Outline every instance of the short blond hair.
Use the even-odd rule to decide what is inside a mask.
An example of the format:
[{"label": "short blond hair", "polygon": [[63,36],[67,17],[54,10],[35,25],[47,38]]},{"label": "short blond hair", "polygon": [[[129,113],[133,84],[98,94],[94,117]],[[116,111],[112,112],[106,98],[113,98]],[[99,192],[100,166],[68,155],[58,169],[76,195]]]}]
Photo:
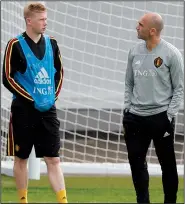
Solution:
[{"label": "short blond hair", "polygon": [[24,17],[25,19],[33,15],[33,13],[37,13],[42,12],[48,11],[47,10],[44,4],[39,2],[34,2],[27,4],[24,8]]}]

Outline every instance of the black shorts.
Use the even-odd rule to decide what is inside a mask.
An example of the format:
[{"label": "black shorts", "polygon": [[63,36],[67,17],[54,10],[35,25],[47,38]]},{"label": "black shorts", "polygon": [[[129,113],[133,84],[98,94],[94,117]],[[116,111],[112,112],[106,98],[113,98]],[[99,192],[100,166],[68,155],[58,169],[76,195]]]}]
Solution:
[{"label": "black shorts", "polygon": [[60,145],[60,136],[59,131],[60,123],[57,117],[56,109],[43,113],[34,110],[32,111],[21,111],[16,109],[11,111],[10,121],[9,126],[9,130],[7,146],[7,156],[16,156],[23,159],[27,159],[31,152],[33,145],[34,145],[36,156],[37,158],[46,157],[59,157]]}]

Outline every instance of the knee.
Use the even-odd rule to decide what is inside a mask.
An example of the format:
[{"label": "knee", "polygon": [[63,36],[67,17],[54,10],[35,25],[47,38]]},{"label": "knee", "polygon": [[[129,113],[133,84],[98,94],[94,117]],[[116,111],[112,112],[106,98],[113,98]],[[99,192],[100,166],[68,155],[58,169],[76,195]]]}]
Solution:
[{"label": "knee", "polygon": [[128,156],[129,162],[133,164],[140,163],[144,163],[145,159],[146,158],[141,157],[139,152],[131,151],[132,152],[128,152]]},{"label": "knee", "polygon": [[148,168],[147,164],[146,159],[145,157],[142,157],[136,154],[134,155],[130,155],[129,158],[129,162],[132,169],[141,169],[143,170]]},{"label": "knee", "polygon": [[44,158],[47,166],[56,166],[60,164],[60,158],[58,157],[46,157]]},{"label": "knee", "polygon": [[16,168],[23,169],[27,168],[27,159],[23,159],[16,157],[14,159],[14,170],[18,169]]},{"label": "knee", "polygon": [[177,167],[176,164],[169,164],[171,165],[167,164],[166,165],[162,163],[161,165],[161,169],[163,173],[163,174],[167,175],[165,174],[170,175],[170,174],[173,175],[178,175]]}]

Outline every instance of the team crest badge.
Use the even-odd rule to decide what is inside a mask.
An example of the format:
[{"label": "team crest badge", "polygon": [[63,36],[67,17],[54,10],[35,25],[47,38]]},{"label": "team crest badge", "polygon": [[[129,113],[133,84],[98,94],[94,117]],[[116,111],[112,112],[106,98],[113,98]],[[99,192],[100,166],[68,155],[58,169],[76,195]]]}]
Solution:
[{"label": "team crest badge", "polygon": [[158,57],[154,60],[154,64],[156,68],[160,67],[162,65],[163,61],[160,57]]}]

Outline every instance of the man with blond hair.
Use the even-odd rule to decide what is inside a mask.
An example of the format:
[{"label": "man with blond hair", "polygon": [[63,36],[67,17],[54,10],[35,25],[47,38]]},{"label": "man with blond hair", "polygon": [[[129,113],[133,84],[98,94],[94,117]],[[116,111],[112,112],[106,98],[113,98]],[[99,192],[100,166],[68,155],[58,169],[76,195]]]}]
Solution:
[{"label": "man with blond hair", "polygon": [[62,86],[63,76],[63,70],[60,53],[57,42],[54,38],[44,34],[47,24],[47,9],[43,4],[37,2],[29,3],[24,9],[24,17],[26,24],[26,31],[12,39],[8,42],[6,47],[3,66],[3,85],[13,94],[13,98],[11,106],[11,113],[7,149],[8,156],[15,156],[13,169],[20,203],[27,203],[28,176],[27,175],[27,162],[33,146],[34,144],[36,157],[42,158],[43,157],[46,163],[48,173],[49,181],[56,195],[58,203],[67,203],[67,198],[63,173],[60,167],[60,159],[59,155],[60,147],[60,142],[59,129],[60,123],[57,117],[55,102],[57,99]]},{"label": "man with blond hair", "polygon": [[162,17],[156,13],[147,13],[140,19],[136,28],[139,40],[140,39],[144,40],[138,43],[137,45],[130,49],[128,59],[125,82],[125,105],[123,121],[124,135],[128,153],[128,157],[131,169],[133,182],[136,191],[137,201],[139,203],[150,203],[149,192],[149,176],[147,168],[146,155],[152,139],[153,141],[158,159],[161,166],[164,197],[164,203],[176,203],[178,187],[178,178],[174,146],[174,140],[175,118],[179,110],[183,97],[184,84],[183,75],[183,63],[182,56],[178,49],[161,38],[161,32],[164,26]]}]

